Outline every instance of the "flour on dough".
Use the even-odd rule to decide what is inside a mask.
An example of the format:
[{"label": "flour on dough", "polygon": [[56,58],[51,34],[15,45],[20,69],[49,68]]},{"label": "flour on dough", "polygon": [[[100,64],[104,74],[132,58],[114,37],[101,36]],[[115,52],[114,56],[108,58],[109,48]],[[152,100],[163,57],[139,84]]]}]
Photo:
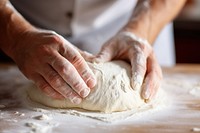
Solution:
[{"label": "flour on dough", "polygon": [[141,100],[140,93],[140,88],[139,90],[135,90],[131,87],[130,83],[131,73],[131,68],[129,64],[123,61],[114,61],[110,62],[97,64],[93,63],[88,63],[90,67],[93,71],[97,79],[97,83],[95,87],[91,89],[89,96],[84,99],[81,104],[76,105],[71,103],[68,99],[60,100],[50,98],[37,88],[34,85],[27,89],[30,99],[37,102],[50,107],[59,108],[73,108],[75,107],[92,111],[97,111],[104,112],[108,113],[115,112],[125,111],[133,109],[137,109],[146,104],[142,98]]},{"label": "flour on dough", "polygon": [[199,97],[200,97],[200,86],[196,86],[190,90],[189,93],[194,96]]}]

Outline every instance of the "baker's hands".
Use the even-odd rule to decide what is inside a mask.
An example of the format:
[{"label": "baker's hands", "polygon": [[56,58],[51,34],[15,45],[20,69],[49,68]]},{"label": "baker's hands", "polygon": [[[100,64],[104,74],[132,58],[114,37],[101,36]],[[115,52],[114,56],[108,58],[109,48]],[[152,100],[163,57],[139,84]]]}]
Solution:
[{"label": "baker's hands", "polygon": [[147,42],[143,41],[139,41],[135,40],[135,35],[131,36],[131,33],[128,33],[128,35],[124,32],[126,34],[120,33],[118,34],[114,37],[104,44],[100,52],[94,60],[94,61],[99,62],[104,62],[109,61],[114,59],[118,59],[125,60],[130,62],[132,67],[132,75],[131,84],[134,89],[138,89],[142,87],[141,97],[146,100],[151,100],[155,95],[157,91],[161,84],[162,76],[162,72],[160,67],[157,61],[152,48]]},{"label": "baker's hands", "polygon": [[76,48],[66,40],[62,37],[54,32],[50,31],[46,31],[40,30],[42,31],[31,32],[27,32],[23,34],[21,39],[16,42],[16,46],[13,49],[13,58],[16,63],[27,78],[33,80],[38,87],[48,95],[54,98],[60,99],[61,98],[67,98],[73,103],[78,104],[81,102],[82,98],[86,97],[89,93],[91,88],[96,84],[96,80],[92,72],[88,66],[84,59]]}]

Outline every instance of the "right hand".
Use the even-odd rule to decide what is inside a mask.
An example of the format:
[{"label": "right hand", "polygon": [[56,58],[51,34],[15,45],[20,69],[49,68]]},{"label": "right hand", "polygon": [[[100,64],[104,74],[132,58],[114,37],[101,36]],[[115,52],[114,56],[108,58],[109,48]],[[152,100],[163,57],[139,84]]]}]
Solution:
[{"label": "right hand", "polygon": [[155,54],[151,45],[140,42],[138,40],[134,39],[135,34],[130,32],[121,32],[112,38],[104,44],[101,50],[97,56],[92,60],[95,62],[106,62],[112,60],[124,60],[130,62],[132,71],[131,74],[132,78],[131,79],[131,85],[133,89],[137,90],[141,88],[141,97],[146,101],[152,100],[154,98],[160,87],[162,78],[162,71],[160,66],[155,56]]},{"label": "right hand", "polygon": [[16,43],[15,47],[12,49],[13,53],[13,58],[19,68],[27,78],[35,82],[36,85],[49,96],[58,99],[66,98],[70,100],[73,104],[79,104],[82,100],[84,98],[89,94],[91,88],[95,86],[96,82],[94,75],[84,59],[81,55],[85,52],[80,53],[77,48],[74,47],[71,43],[66,40],[61,36],[52,31],[48,31],[40,30],[41,31],[28,32],[24,33],[21,37]]}]

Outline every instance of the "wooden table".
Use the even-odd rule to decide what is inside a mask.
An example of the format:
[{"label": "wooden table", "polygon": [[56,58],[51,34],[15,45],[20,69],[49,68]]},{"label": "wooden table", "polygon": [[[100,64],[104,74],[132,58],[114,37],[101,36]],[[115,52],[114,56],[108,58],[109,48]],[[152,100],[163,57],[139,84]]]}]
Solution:
[{"label": "wooden table", "polygon": [[[15,95],[15,92],[24,86],[27,81],[24,77],[19,71],[16,66],[10,65],[1,64],[0,67],[0,133],[47,133],[54,132],[58,133],[81,132],[87,133],[89,132],[94,133],[98,133],[102,132],[107,133],[131,133],[133,132],[138,133],[142,133],[146,132],[151,133],[184,133],[195,132],[191,130],[200,128],[200,65],[189,65],[185,64],[176,66],[172,68],[163,68],[164,78],[162,87],[167,93],[169,95],[172,102],[170,106],[163,110],[141,117],[134,119],[130,119],[113,123],[107,123],[92,119],[88,118],[81,118],[77,116],[72,116],[64,114],[57,113],[50,110],[34,110],[23,106],[19,96]],[[52,115],[51,119],[47,120],[40,120],[36,119],[36,116],[47,113]],[[36,129],[33,124],[31,125],[32,122],[36,123],[40,128],[40,130]]]}]

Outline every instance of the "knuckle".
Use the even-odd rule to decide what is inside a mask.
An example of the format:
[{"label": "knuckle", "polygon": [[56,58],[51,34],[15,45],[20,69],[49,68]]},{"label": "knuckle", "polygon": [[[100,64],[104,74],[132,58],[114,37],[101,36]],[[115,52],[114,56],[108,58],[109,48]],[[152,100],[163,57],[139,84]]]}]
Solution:
[{"label": "knuckle", "polygon": [[[94,82],[95,78],[94,75],[92,73],[90,73],[90,71],[86,70],[82,72],[82,77],[84,81],[89,87],[91,84],[94,84],[94,83],[91,83]],[[93,81],[91,82],[91,81]]]},{"label": "knuckle", "polygon": [[46,93],[47,95],[53,98],[58,98],[59,96],[59,94],[54,91],[49,92],[51,93]]},{"label": "knuckle", "polygon": [[90,74],[86,68],[85,70],[83,70],[81,74],[83,78],[90,78]]},{"label": "knuckle", "polygon": [[39,46],[37,51],[39,55],[51,56],[52,54],[52,49],[47,45],[41,45]]},{"label": "knuckle", "polygon": [[55,35],[58,34],[54,31],[49,31],[48,30],[49,34]]},{"label": "knuckle", "polygon": [[133,45],[130,49],[130,53],[134,55],[139,53],[142,54],[144,53],[144,50],[142,49],[137,45]]},{"label": "knuckle", "polygon": [[43,92],[49,96],[51,96],[55,95],[55,91],[54,91],[50,88],[48,84],[44,83],[43,84],[39,84],[38,86]]},{"label": "knuckle", "polygon": [[75,66],[79,66],[83,64],[84,62],[84,61],[80,56],[76,55],[74,57],[73,55],[72,62]]},{"label": "knuckle", "polygon": [[52,34],[50,37],[51,42],[54,43],[62,44],[62,39],[60,38],[61,37],[55,34]]},{"label": "knuckle", "polygon": [[51,81],[52,80],[54,80],[58,77],[56,73],[52,71],[51,71],[47,73],[47,79]]},{"label": "knuckle", "polygon": [[71,98],[70,97],[74,96],[73,91],[70,89],[66,89],[63,93],[65,97]]},{"label": "knuckle", "polygon": [[61,74],[65,74],[70,75],[68,74],[72,73],[72,69],[70,65],[62,64],[64,65],[59,66],[58,71],[60,71]]},{"label": "knuckle", "polygon": [[66,47],[62,39],[57,35],[50,35],[49,37],[48,35],[47,41],[42,44],[38,47],[38,52],[41,52],[39,53],[44,54],[51,55],[53,51],[56,51],[54,50],[58,51],[63,52],[61,53],[65,52]]},{"label": "knuckle", "polygon": [[144,44],[138,43],[137,44],[138,48],[142,51],[145,51],[146,47]]},{"label": "knuckle", "polygon": [[42,90],[48,90],[49,86],[49,85],[45,83],[41,83],[39,84],[38,82],[38,87]]},{"label": "knuckle", "polygon": [[138,46],[136,45],[132,45],[132,47],[130,49],[131,53],[134,53],[140,50]]},{"label": "knuckle", "polygon": [[152,48],[144,44],[142,44],[138,42],[133,42],[133,44],[131,50],[141,53],[141,52],[146,53],[151,53],[152,49]]},{"label": "knuckle", "polygon": [[47,78],[50,83],[57,88],[59,88],[62,84],[62,82],[60,81],[62,81],[60,76],[56,73],[52,72],[50,72],[47,74]]},{"label": "knuckle", "polygon": [[71,98],[75,96],[75,95],[71,87],[69,85],[65,86],[67,85],[63,86],[62,86],[58,88],[57,89],[57,90],[60,94],[66,98]]},{"label": "knuckle", "polygon": [[77,91],[75,92],[80,92],[83,87],[83,83],[80,82],[80,81],[76,81],[78,82],[73,83],[73,88]]},{"label": "knuckle", "polygon": [[65,43],[65,39],[61,36],[55,32],[53,30],[50,34],[50,39],[49,37],[50,44],[51,42],[53,46],[54,43],[55,47],[57,47],[58,51],[63,54],[65,53],[67,48],[66,47]]},{"label": "knuckle", "polygon": [[55,78],[51,81],[50,81],[52,85],[56,90],[60,88],[63,88],[64,85],[61,79],[59,78]]},{"label": "knuckle", "polygon": [[50,70],[45,74],[49,77],[47,78],[57,77],[58,75],[54,70]]},{"label": "knuckle", "polygon": [[44,93],[45,92],[47,95],[51,96],[54,95],[54,91],[53,91],[47,87],[46,87],[42,89]]}]

